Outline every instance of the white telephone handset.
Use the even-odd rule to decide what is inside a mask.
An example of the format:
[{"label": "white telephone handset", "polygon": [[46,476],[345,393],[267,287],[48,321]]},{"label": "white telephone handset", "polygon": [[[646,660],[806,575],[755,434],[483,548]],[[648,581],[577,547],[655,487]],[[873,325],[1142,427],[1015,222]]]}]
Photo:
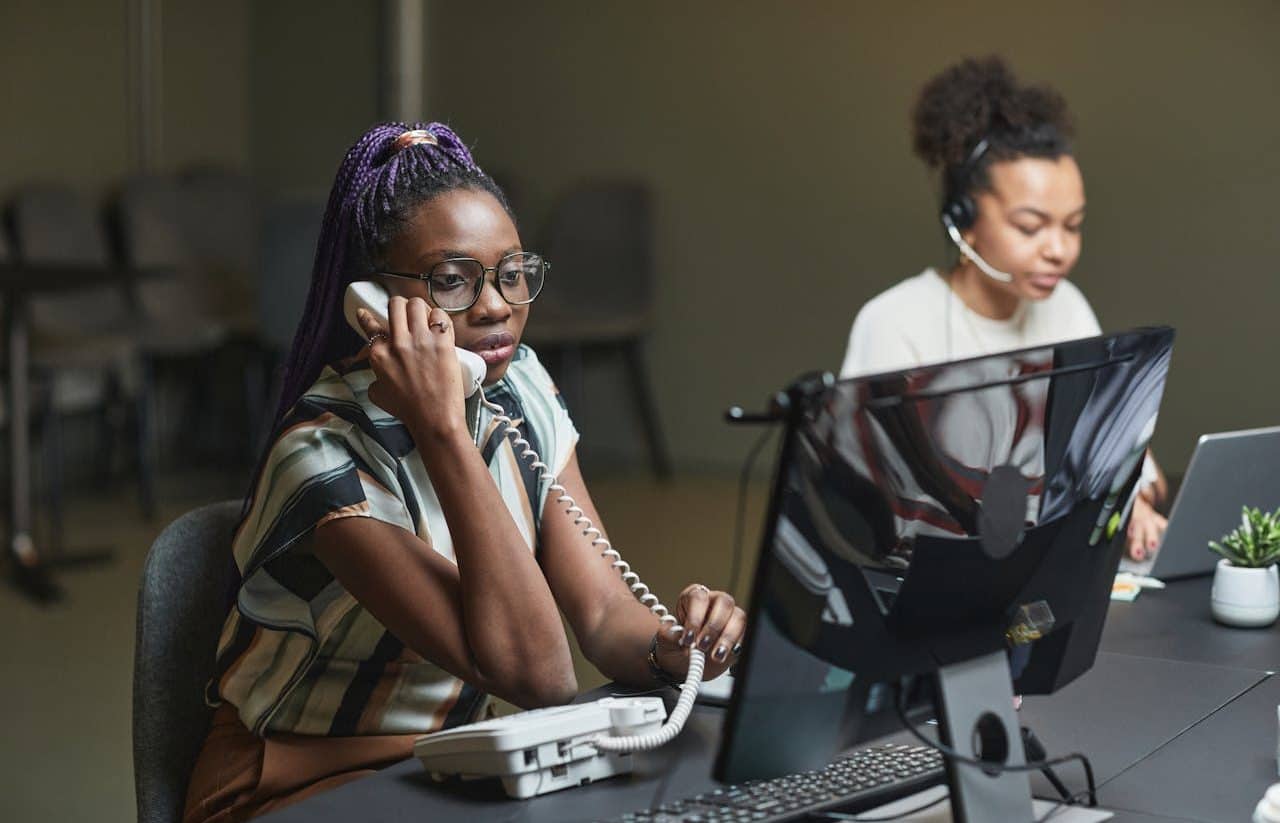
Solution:
[{"label": "white telephone handset", "polygon": [[[604,698],[593,703],[534,710],[450,729],[421,737],[415,742],[415,754],[433,775],[499,776],[510,795],[528,797],[632,771],[628,752],[659,747],[678,735],[694,705],[705,663],[705,654],[692,647],[687,677],[675,706],[663,724],[660,697]],[[638,600],[657,616],[664,630],[682,630],[675,618],[648,589],[558,481],[502,407],[485,399],[481,386],[486,370],[485,361],[471,351],[457,348],[466,397],[479,392],[480,401],[510,438],[517,456],[539,472],[539,481],[549,481],[548,491],[598,552],[617,570]],[[366,308],[386,327],[389,296],[380,284],[369,281],[351,282],[344,297],[345,320],[363,336],[356,314],[357,308]]]},{"label": "white telephone handset", "polygon": [[[355,281],[348,286],[344,298],[344,316],[351,327],[363,336],[365,332],[357,320],[357,309],[364,308],[376,317],[384,328],[389,329],[388,311],[389,295],[380,284],[370,281]],[[464,397],[470,397],[480,388],[487,371],[485,361],[478,355],[468,350],[454,347],[460,366]]]}]

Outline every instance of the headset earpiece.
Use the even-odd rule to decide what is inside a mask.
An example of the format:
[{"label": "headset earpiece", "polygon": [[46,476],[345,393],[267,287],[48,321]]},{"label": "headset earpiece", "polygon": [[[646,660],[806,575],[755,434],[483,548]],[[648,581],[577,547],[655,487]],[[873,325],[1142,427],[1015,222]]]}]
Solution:
[{"label": "headset earpiece", "polygon": [[949,217],[952,225],[958,230],[962,231],[972,227],[976,219],[976,209],[973,199],[967,194],[960,194],[944,203],[942,211],[944,217]]}]

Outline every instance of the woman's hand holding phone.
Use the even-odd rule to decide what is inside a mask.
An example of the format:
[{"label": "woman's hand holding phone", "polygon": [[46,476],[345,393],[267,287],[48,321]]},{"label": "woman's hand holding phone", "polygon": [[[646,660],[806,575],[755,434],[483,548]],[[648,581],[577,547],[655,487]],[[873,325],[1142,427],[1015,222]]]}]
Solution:
[{"label": "woman's hand holding phone", "polygon": [[670,674],[682,677],[688,666],[688,651],[695,646],[707,654],[702,680],[711,680],[720,675],[737,660],[746,625],[746,613],[735,604],[734,598],[727,592],[712,590],[701,584],[691,584],[682,591],[674,611],[677,621],[687,629],[681,637],[674,636],[672,632],[664,628],[659,631],[656,658],[662,669]]},{"label": "woman's hand holding phone", "polygon": [[406,424],[412,433],[445,436],[466,430],[463,401],[464,397],[455,347],[453,325],[447,313],[429,305],[424,299],[393,296],[389,300],[387,324],[385,328],[372,313],[364,309],[357,310],[357,319],[369,342],[369,362],[377,380],[368,388],[371,401]]}]

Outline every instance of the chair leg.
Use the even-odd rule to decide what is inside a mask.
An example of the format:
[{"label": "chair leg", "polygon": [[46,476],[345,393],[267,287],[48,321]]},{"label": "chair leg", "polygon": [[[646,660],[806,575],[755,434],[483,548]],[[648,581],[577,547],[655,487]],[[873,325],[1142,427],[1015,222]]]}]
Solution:
[{"label": "chair leg", "polygon": [[50,407],[42,424],[47,477],[45,485],[48,510],[49,534],[49,543],[52,551],[60,553],[64,548],[64,497],[63,452],[61,438],[61,416]]},{"label": "chair leg", "polygon": [[113,476],[115,463],[115,449],[118,432],[118,406],[121,401],[121,391],[119,382],[113,374],[107,374],[105,394],[97,415],[98,431],[98,462],[97,469],[100,486],[108,486]]},{"label": "chair leg", "polygon": [[651,462],[655,476],[662,481],[670,480],[671,466],[656,406],[645,366],[641,346],[643,341],[638,337],[624,342],[622,346],[630,377],[635,398],[648,444]]},{"label": "chair leg", "polygon": [[153,393],[153,382],[149,363],[143,362],[137,395],[134,399],[133,430],[137,471],[139,502],[144,518],[149,521],[153,520],[155,513],[154,469],[155,461],[153,450],[154,438],[152,409],[154,400]]}]

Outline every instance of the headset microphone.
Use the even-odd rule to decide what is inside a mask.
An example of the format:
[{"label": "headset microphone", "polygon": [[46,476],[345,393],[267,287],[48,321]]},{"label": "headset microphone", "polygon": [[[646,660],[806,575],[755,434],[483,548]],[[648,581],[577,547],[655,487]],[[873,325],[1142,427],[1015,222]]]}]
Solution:
[{"label": "headset microphone", "polygon": [[971,261],[983,272],[988,276],[1000,282],[1009,283],[1013,282],[1014,276],[993,267],[989,264],[964,240],[951,216],[944,211],[941,217],[942,222],[945,227],[950,238],[962,254]]}]

